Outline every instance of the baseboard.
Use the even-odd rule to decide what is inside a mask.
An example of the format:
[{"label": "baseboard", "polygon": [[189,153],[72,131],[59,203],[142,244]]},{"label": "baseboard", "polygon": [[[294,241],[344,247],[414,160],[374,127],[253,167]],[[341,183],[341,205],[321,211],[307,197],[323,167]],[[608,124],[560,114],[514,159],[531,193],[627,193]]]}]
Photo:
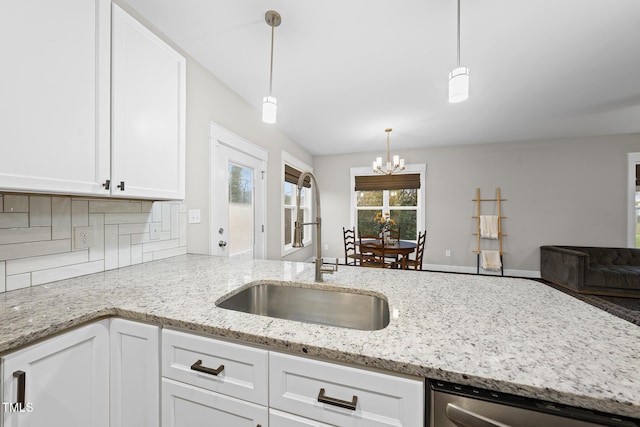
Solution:
[{"label": "baseboard", "polygon": [[[478,267],[462,266],[447,265],[423,264],[423,270],[458,273],[472,274],[476,274]],[[504,269],[504,276],[528,278],[540,278],[540,272],[531,270]],[[501,276],[501,271],[487,271],[480,268],[480,274],[482,275]]]}]

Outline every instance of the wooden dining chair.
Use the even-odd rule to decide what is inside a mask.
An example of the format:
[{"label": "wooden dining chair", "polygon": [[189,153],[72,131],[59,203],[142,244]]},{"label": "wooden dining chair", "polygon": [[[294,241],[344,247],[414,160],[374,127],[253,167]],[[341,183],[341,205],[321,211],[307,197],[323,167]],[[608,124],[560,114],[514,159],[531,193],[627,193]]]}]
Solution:
[{"label": "wooden dining chair", "polygon": [[360,266],[366,267],[383,268],[392,268],[396,266],[396,262],[389,262],[385,257],[385,247],[384,240],[376,237],[377,236],[361,236],[359,239],[359,256]]},{"label": "wooden dining chair", "polygon": [[345,265],[357,265],[360,258],[359,254],[357,252],[356,242],[355,235],[355,229],[347,229],[343,227],[344,250],[345,252]]},{"label": "wooden dining chair", "polygon": [[426,230],[423,232],[419,232],[416,248],[416,254],[415,259],[406,258],[403,262],[403,266],[405,269],[422,270],[424,252],[426,240]]}]

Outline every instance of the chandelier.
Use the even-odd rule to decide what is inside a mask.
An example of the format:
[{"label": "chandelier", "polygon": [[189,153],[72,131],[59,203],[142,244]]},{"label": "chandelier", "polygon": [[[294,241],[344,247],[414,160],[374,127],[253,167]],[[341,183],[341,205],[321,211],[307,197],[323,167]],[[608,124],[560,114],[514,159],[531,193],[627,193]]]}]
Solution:
[{"label": "chandelier", "polygon": [[393,156],[392,160],[390,153],[390,132],[392,131],[391,127],[384,130],[387,134],[387,154],[386,169],[382,169],[382,158],[378,157],[373,163],[373,172],[386,175],[390,175],[395,172],[399,172],[405,169],[404,163],[404,159],[402,159],[397,155]]}]

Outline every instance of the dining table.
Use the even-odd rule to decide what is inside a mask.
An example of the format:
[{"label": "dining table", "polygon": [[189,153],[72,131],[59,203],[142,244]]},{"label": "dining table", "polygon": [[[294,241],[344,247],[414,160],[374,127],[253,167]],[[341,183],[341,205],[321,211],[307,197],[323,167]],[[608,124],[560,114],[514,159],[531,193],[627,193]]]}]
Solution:
[{"label": "dining table", "polygon": [[[400,259],[399,258],[400,265],[402,269],[406,269],[406,261],[409,255],[415,251],[418,243],[414,242],[405,240],[396,240],[396,241],[385,243],[384,248],[384,252],[385,256],[392,256],[397,255]],[[379,240],[373,239],[362,239],[361,241],[364,243],[379,242]],[[356,246],[359,246],[360,242],[356,240]]]}]

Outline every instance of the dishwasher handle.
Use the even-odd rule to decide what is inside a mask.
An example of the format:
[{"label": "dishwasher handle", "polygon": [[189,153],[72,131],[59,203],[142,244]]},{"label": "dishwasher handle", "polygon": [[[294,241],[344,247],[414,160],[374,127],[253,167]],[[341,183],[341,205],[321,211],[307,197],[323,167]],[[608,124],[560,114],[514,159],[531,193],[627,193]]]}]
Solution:
[{"label": "dishwasher handle", "polygon": [[462,427],[514,427],[500,422],[460,407],[449,402],[446,407],[446,415],[455,425]]}]

